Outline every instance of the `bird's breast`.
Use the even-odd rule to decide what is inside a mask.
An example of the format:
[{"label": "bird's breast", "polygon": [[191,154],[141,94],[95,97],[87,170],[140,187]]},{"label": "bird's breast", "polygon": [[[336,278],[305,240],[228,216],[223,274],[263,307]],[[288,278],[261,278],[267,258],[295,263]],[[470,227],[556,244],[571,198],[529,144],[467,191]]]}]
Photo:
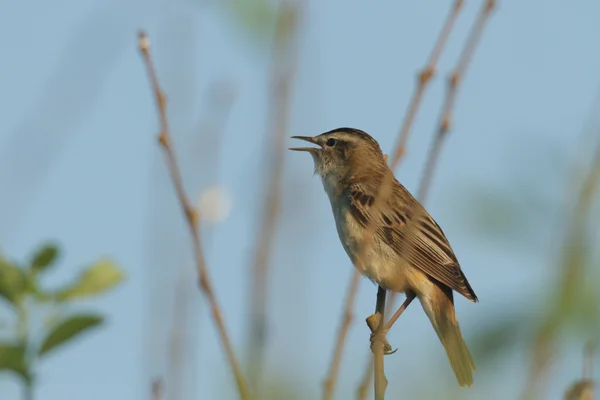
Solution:
[{"label": "bird's breast", "polygon": [[395,251],[381,240],[374,231],[370,232],[355,219],[345,206],[336,207],[332,204],[338,234],[343,247],[356,268],[364,275],[377,284],[386,289],[398,292],[404,292],[411,288],[411,271]]}]

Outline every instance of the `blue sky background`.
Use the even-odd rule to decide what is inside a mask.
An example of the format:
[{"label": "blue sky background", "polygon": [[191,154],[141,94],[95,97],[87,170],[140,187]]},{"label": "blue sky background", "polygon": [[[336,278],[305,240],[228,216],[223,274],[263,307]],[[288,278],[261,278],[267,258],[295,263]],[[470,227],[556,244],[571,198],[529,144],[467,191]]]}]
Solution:
[{"label": "blue sky background", "polygon": [[[2,51],[0,111],[0,248],[12,258],[23,260],[38,243],[53,238],[65,248],[60,267],[48,277],[48,284],[66,281],[87,263],[107,254],[126,270],[127,280],[110,294],[81,306],[107,313],[106,327],[53,354],[39,366],[39,399],[147,399],[150,379],[168,370],[168,337],[173,322],[174,290],[189,299],[186,314],[189,365],[179,378],[191,398],[235,398],[235,390],[204,301],[196,291],[188,237],[156,142],[157,118],[144,66],[137,50],[137,29],[149,31],[161,81],[169,97],[169,112],[190,195],[196,199],[202,187],[218,183],[232,195],[233,207],[229,219],[205,231],[207,259],[224,314],[239,355],[244,354],[249,275],[264,184],[264,149],[267,144],[270,57],[268,47],[254,37],[218,2],[181,0],[129,1],[60,0],[50,3],[28,1],[4,2],[0,16],[0,47]],[[551,202],[561,204],[569,173],[550,154],[558,153],[568,164],[582,147],[582,134],[600,83],[599,27],[600,3],[593,1],[500,1],[460,90],[451,132],[438,166],[427,206],[447,234],[482,303],[475,305],[458,298],[457,311],[466,337],[514,305],[539,302],[550,278],[548,268],[554,256],[493,240],[466,225],[464,206],[475,191],[504,192],[519,201],[522,193],[514,192],[514,178],[546,185]],[[366,2],[331,0],[309,3],[303,24],[289,135],[312,135],[345,125],[369,131],[386,150],[392,146],[412,92],[416,73],[424,64],[451,2]],[[339,243],[328,202],[307,155],[286,153],[283,205],[272,266],[267,371],[312,399],[320,395],[321,383],[328,366],[343,299],[353,269]],[[418,304],[407,312],[388,337],[401,350],[385,360],[390,394],[407,393],[418,395],[433,382],[455,386],[444,352]],[[466,1],[415,123],[406,158],[397,176],[415,194],[444,93],[446,79],[482,2]],[[368,353],[368,329],[361,320],[372,312],[376,287],[364,280],[357,300],[356,321],[349,337],[338,389],[339,399],[352,397]],[[526,372],[527,352],[520,352],[478,369],[475,385],[463,398],[517,398]],[[568,347],[548,389],[548,399],[559,399],[564,388],[580,375],[580,345]],[[215,86],[232,92],[231,108],[224,117],[210,104]],[[11,376],[0,375],[2,399],[19,399],[20,388]],[[221,126],[219,152],[212,151],[211,121]],[[557,232],[545,230],[539,234],[549,242]]]}]

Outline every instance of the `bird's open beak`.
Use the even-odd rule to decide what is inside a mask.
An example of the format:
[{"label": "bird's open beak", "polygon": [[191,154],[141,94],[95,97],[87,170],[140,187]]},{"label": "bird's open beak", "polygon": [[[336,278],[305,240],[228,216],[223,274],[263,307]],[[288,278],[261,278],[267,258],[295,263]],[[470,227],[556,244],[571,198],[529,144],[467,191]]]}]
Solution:
[{"label": "bird's open beak", "polygon": [[[292,136],[291,138],[303,140],[320,146],[321,147],[323,147],[319,144],[317,139],[313,137],[297,136]],[[312,152],[310,153],[316,152],[320,150],[319,148],[311,147],[298,147],[296,148],[289,148],[289,150],[298,151],[303,151]]]}]

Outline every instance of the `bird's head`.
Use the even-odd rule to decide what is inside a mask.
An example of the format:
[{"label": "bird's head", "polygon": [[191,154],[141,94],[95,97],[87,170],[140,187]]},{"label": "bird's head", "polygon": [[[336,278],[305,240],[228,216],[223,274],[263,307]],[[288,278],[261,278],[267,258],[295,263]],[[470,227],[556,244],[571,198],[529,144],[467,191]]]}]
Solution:
[{"label": "bird's head", "polygon": [[292,138],[303,140],[318,146],[319,147],[310,147],[290,148],[290,150],[309,152],[313,158],[315,171],[324,179],[340,180],[350,175],[357,175],[366,174],[374,170],[379,171],[383,168],[387,168],[386,160],[377,141],[365,132],[357,129],[349,128],[338,128],[313,137],[293,136]]}]

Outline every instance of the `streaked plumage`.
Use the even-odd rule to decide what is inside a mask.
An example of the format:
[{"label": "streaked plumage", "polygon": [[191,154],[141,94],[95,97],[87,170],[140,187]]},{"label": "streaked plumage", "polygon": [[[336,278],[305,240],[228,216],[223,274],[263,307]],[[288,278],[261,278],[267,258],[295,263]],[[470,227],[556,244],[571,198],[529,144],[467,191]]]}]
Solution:
[{"label": "streaked plumage", "polygon": [[350,128],[340,128],[312,138],[298,137],[322,147],[294,149],[310,152],[315,162],[315,172],[321,176],[325,190],[330,200],[339,236],[343,246],[353,263],[362,273],[382,287],[395,292],[414,293],[418,298],[445,348],[452,367],[460,385],[472,385],[472,372],[476,368],[460,332],[453,305],[452,289],[475,303],[477,297],[461,269],[457,259],[443,231],[417,200],[395,178],[385,159],[377,142],[365,132]]}]

